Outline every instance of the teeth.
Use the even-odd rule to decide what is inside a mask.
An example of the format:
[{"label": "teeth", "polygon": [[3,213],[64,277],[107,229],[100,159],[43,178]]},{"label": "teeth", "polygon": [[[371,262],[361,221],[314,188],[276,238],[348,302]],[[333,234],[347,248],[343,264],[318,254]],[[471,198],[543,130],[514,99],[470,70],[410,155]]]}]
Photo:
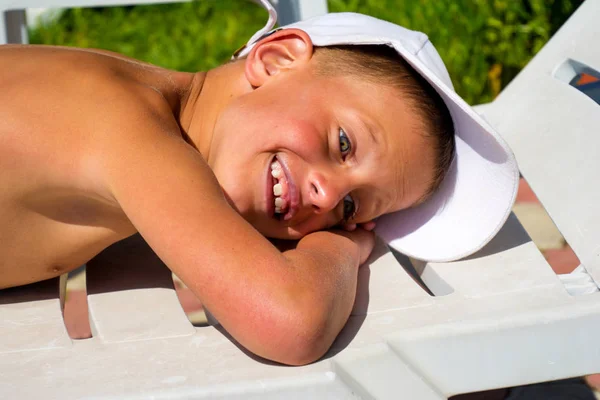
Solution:
[{"label": "teeth", "polygon": [[282,214],[286,212],[288,205],[286,199],[283,198],[288,191],[287,184],[286,176],[283,170],[282,165],[276,160],[270,164],[271,170],[271,176],[275,179],[273,187],[274,201],[274,212],[277,214]]}]

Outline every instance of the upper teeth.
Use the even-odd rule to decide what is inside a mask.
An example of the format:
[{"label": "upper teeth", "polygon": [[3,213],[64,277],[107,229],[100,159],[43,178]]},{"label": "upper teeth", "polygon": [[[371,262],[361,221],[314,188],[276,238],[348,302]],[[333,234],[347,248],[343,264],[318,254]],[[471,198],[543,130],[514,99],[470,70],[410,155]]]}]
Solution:
[{"label": "upper teeth", "polygon": [[271,163],[271,174],[275,181],[273,188],[275,212],[280,214],[286,208],[287,202],[280,196],[284,196],[287,192],[287,184],[286,177],[283,171],[281,164],[276,160]]},{"label": "upper teeth", "polygon": [[[278,163],[276,162],[274,162],[271,167],[271,174],[274,178],[278,178],[281,176],[282,172]],[[275,164],[275,168],[274,166]]]}]

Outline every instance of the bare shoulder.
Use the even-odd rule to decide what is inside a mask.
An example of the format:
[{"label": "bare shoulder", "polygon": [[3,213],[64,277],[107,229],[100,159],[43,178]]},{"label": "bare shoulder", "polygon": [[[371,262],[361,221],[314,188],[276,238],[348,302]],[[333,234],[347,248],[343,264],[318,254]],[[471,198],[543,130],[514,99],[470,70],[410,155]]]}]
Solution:
[{"label": "bare shoulder", "polygon": [[[114,56],[85,51],[39,46],[0,46],[0,129],[0,159],[9,160],[10,167],[0,171],[0,184],[9,189],[0,193],[0,204],[11,203],[29,211],[31,200],[47,210],[50,201],[41,199],[64,199],[51,202],[53,209],[59,210],[65,198],[82,205],[105,224],[108,217],[117,226],[98,234],[90,235],[82,246],[97,243],[113,242],[135,231],[127,214],[113,194],[113,185],[126,175],[132,185],[150,174],[161,154],[158,143],[172,140],[184,143],[167,97],[160,87],[165,81],[161,68],[150,68]],[[149,158],[145,165],[139,167],[134,161],[145,156]]]},{"label": "bare shoulder", "polygon": [[[113,171],[126,171],[133,167],[130,161],[139,147],[142,153],[146,147],[139,145],[147,140],[156,142],[156,136],[177,136],[178,129],[168,102],[159,88],[161,82],[158,68],[150,68],[112,56],[83,51],[49,47],[23,46],[0,46],[0,165],[0,245],[0,285],[14,285],[47,278],[80,265],[112,243],[136,232],[127,215],[112,195],[111,178],[121,176]],[[139,180],[153,166],[149,166],[135,175]]]},{"label": "bare shoulder", "polygon": [[[69,114],[68,119],[77,123],[81,119],[96,117],[100,109],[114,109],[116,117],[130,110],[119,110],[125,103],[138,109],[167,105],[162,91],[161,82],[169,71],[108,52],[81,49],[47,46],[0,45],[0,69],[4,72],[0,77],[0,95],[1,103],[8,107],[1,107],[15,113],[9,106],[14,104],[20,107],[26,103],[31,112],[40,114],[61,111],[60,117]],[[169,114],[165,107],[165,117]]]},{"label": "bare shoulder", "polygon": [[[162,81],[168,80],[167,74],[175,71],[170,71],[107,51],[49,46],[5,45],[0,47],[0,67],[4,73],[0,77],[1,96],[8,99],[9,94],[13,96],[12,103],[22,101],[26,96],[31,109],[36,109],[39,104],[39,111],[46,111],[54,105],[64,108],[64,112],[70,112],[78,106],[80,110],[87,111],[86,107],[108,107],[111,103],[120,105],[137,100],[136,106],[146,107],[160,104],[159,98],[164,98]],[[75,115],[71,115],[71,119],[88,115],[80,112]],[[45,101],[52,97],[51,103]],[[15,97],[16,92],[21,94]]]},{"label": "bare shoulder", "polygon": [[117,57],[84,50],[45,46],[0,46],[0,68],[3,72],[0,78],[0,118],[4,123],[0,125],[3,141],[0,145],[0,152],[13,144],[25,148],[42,148],[43,159],[30,160],[37,163],[49,161],[53,154],[61,153],[63,159],[70,160],[71,171],[80,175],[67,177],[73,182],[80,178],[98,178],[102,171],[87,167],[112,154],[113,145],[127,146],[131,152],[144,133],[141,127],[145,125],[161,126],[160,132],[176,132],[177,127],[169,103],[160,89],[160,68],[135,64]]}]

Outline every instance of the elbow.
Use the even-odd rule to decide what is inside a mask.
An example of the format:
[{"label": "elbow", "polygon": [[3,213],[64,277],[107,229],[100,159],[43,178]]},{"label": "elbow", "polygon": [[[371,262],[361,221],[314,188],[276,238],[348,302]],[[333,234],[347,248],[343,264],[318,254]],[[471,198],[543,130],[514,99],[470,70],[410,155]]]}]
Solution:
[{"label": "elbow", "polygon": [[287,314],[284,319],[276,322],[265,337],[264,346],[261,356],[280,363],[293,366],[307,365],[320,359],[329,349],[338,332],[332,332],[327,315],[313,309],[308,312],[296,311]]},{"label": "elbow", "polygon": [[320,333],[316,332],[314,333],[296,334],[295,337],[284,339],[281,343],[282,345],[272,349],[272,355],[268,358],[280,363],[293,366],[300,366],[310,364],[320,359],[327,351],[332,344],[324,338]]}]

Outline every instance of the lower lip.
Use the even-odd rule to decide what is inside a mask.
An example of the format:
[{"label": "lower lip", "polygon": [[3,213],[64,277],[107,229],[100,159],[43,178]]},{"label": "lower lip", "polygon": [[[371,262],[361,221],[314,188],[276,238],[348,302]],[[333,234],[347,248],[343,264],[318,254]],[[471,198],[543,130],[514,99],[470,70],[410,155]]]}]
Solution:
[{"label": "lower lip", "polygon": [[283,170],[287,177],[288,185],[288,192],[289,194],[287,199],[289,204],[287,213],[282,217],[284,221],[288,221],[293,218],[297,211],[299,205],[297,201],[298,197],[295,190],[297,190],[290,177],[289,171],[285,162],[280,160]]},{"label": "lower lip", "polygon": [[266,207],[267,213],[270,217],[275,218],[274,205],[274,197],[273,190],[274,180],[271,174],[271,164],[276,160],[276,156],[273,157],[269,162],[267,166],[266,181]]}]

